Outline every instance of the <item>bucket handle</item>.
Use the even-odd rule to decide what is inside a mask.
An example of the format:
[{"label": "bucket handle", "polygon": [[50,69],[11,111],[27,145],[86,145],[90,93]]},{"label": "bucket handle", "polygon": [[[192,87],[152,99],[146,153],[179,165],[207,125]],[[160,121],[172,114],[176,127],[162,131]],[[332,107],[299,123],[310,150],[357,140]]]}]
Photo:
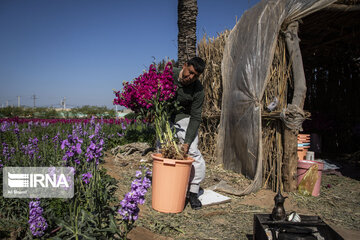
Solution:
[{"label": "bucket handle", "polygon": [[176,165],[176,161],[174,160],[168,159],[164,159],[163,161],[164,165],[168,165],[175,166]]}]

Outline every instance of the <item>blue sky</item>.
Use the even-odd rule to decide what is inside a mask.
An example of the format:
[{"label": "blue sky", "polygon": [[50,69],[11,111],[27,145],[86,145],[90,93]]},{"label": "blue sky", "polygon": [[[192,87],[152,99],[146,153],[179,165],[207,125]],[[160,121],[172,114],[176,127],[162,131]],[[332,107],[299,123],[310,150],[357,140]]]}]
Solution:
[{"label": "blue sky", "polygon": [[[0,107],[7,104],[17,106],[19,95],[22,105],[33,106],[32,95],[36,95],[36,106],[51,106],[58,107],[62,98],[66,97],[66,106],[73,107],[85,105],[104,106],[113,108],[112,101],[114,97],[112,89],[120,90],[124,81],[129,81],[136,77],[151,64],[154,56],[157,61],[166,58],[177,59],[177,0],[17,0],[0,0]],[[232,29],[237,21],[246,10],[253,6],[259,0],[198,0],[197,37],[199,41],[205,33],[210,38],[227,29]]]}]

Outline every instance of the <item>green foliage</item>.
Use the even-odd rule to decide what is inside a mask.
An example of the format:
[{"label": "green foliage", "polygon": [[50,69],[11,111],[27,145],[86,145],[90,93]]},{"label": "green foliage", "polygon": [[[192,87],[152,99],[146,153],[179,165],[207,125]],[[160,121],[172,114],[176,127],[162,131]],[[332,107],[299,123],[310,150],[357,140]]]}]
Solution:
[{"label": "green foliage", "polygon": [[129,127],[125,133],[123,140],[123,144],[119,144],[121,145],[130,143],[135,142],[145,142],[149,144],[150,145],[154,145],[156,139],[155,130],[151,125],[147,125],[143,124],[145,125],[137,125],[129,126]]},{"label": "green foliage", "polygon": [[[19,107],[15,107],[7,106],[9,107],[1,108],[0,109],[0,116],[3,117],[13,117],[20,116],[24,115],[25,109],[26,108]],[[28,114],[30,114],[30,112],[28,111],[25,112]]]},{"label": "green foliage", "polygon": [[108,150],[120,145],[128,144],[134,142],[145,142],[152,146],[154,145],[156,140],[155,131],[154,127],[152,125],[144,123],[133,123],[126,126],[117,125],[113,125],[103,129],[108,137],[106,143],[105,148]]},{"label": "green foliage", "polygon": [[65,206],[67,215],[61,218],[52,211],[47,213],[52,215],[49,217],[62,228],[55,234],[54,238],[73,238],[77,239],[81,238],[104,239],[108,239],[112,237],[116,234],[123,237],[122,233],[114,223],[114,219],[116,216],[116,208],[109,206],[117,201],[114,195],[116,188],[116,180],[108,175],[106,173],[106,169],[98,169],[93,177],[89,185],[85,185],[80,179],[76,179],[74,200]]},{"label": "green foliage", "polygon": [[116,113],[114,109],[109,109],[105,106],[102,107],[85,105],[87,106],[73,108],[69,111],[57,111],[53,108],[39,107],[35,108],[21,107],[13,107],[9,106],[4,108],[0,108],[0,117],[5,117],[10,118],[14,117],[33,118],[43,118],[47,119],[60,118],[70,118],[74,117],[77,118],[81,117],[85,118],[89,118],[92,116],[96,116],[106,118],[112,118],[116,117]]},{"label": "green foliage", "polygon": [[126,113],[125,118],[133,120],[138,118],[138,114],[134,112],[131,112],[127,114]]}]

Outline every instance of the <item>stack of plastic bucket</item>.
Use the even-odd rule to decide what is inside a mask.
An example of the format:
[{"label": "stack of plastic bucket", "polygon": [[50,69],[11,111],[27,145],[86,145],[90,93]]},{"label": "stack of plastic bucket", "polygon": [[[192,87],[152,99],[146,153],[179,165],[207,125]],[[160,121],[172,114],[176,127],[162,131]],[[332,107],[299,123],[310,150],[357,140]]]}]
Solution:
[{"label": "stack of plastic bucket", "polygon": [[298,134],[297,140],[298,142],[298,146],[297,151],[299,161],[300,160],[304,160],[307,152],[310,147],[310,134]]},{"label": "stack of plastic bucket", "polygon": [[[322,162],[312,161],[315,159],[310,159],[306,159],[307,154],[310,147],[310,134],[299,134],[298,137],[298,151],[297,149],[298,157],[297,178],[297,184],[299,185],[301,181],[309,169],[309,168],[315,164],[319,165],[318,166],[318,177],[312,192],[312,196],[319,196],[320,192],[321,180],[322,172],[324,165]],[[312,158],[314,158],[312,154],[308,154],[308,156],[312,156]]]}]

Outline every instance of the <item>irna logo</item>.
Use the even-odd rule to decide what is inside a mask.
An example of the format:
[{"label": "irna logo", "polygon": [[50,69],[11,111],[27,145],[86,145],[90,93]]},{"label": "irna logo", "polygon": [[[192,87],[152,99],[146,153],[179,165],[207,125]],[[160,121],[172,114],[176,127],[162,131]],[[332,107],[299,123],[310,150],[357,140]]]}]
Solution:
[{"label": "irna logo", "polygon": [[67,167],[3,167],[3,196],[6,198],[72,198],[74,194],[74,169]]},{"label": "irna logo", "polygon": [[12,173],[8,172],[8,186],[12,188],[28,188],[39,187],[48,188],[49,186],[58,188],[59,187],[64,187],[68,188],[69,184],[64,174],[57,175],[53,173],[51,177],[49,174],[20,174]]}]

